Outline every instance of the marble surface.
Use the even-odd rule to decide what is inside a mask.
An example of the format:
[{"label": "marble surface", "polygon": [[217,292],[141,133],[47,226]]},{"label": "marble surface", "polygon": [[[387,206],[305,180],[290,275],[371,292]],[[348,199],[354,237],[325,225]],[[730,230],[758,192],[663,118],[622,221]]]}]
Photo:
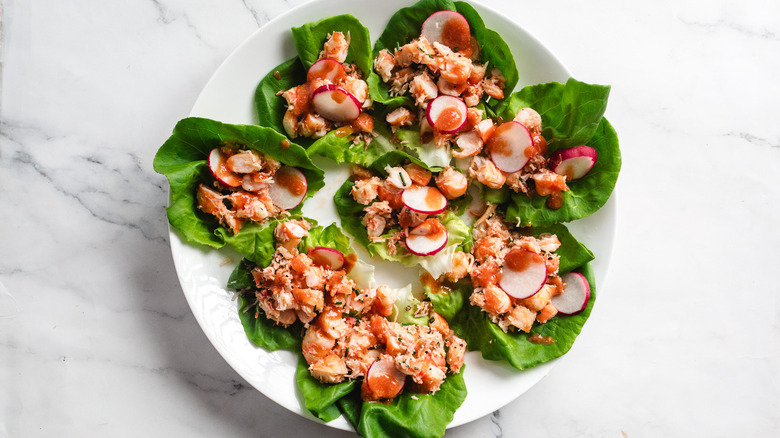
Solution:
[{"label": "marble surface", "polygon": [[[200,330],[181,292],[171,258],[166,221],[167,182],[152,170],[153,155],[177,121],[187,115],[210,75],[239,43],[272,18],[303,2],[296,0],[141,0],[123,3],[94,0],[4,0],[2,4],[2,97],[0,111],[0,437],[73,436],[352,436],[293,415],[252,388],[222,359]],[[592,316],[577,343],[548,376],[523,396],[491,415],[448,431],[447,436],[598,436],[780,436],[780,288],[776,274],[780,244],[780,189],[775,183],[780,170],[780,4],[773,1],[667,1],[624,4],[599,0],[522,3],[494,0],[483,3],[506,14],[544,42],[580,80],[613,85],[607,116],[619,132],[625,165],[618,184],[619,227],[609,275]]]}]

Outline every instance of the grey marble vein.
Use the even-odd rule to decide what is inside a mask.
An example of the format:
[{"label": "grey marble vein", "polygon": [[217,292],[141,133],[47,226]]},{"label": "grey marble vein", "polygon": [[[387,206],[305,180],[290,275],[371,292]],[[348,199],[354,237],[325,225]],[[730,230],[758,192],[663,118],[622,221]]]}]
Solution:
[{"label": "grey marble vein", "polygon": [[503,438],[503,429],[500,422],[500,418],[501,412],[500,410],[496,410],[490,414],[489,418],[491,423],[491,431],[496,438]]},{"label": "grey marble vein", "polygon": [[754,27],[733,21],[722,19],[710,22],[689,20],[683,18],[679,18],[680,22],[690,27],[704,29],[709,31],[730,30],[746,37],[755,38],[776,42],[780,41],[780,37],[777,32],[762,28],[759,26]]},{"label": "grey marble vein", "polygon": [[747,142],[751,144],[756,145],[762,147],[768,147],[774,149],[780,149],[780,139],[772,139],[760,137],[757,136],[748,132],[730,132],[725,135],[728,137],[733,137],[738,138]]},{"label": "grey marble vein", "polygon": [[250,5],[247,0],[241,0],[244,7],[250,12],[258,27],[260,27],[271,20],[267,12],[263,10],[259,10]]},{"label": "grey marble vein", "polygon": [[182,21],[185,26],[191,30],[193,35],[200,41],[208,46],[212,47],[212,45],[208,43],[201,33],[199,28],[192,23],[188,15],[184,12],[174,13],[171,9],[164,5],[162,0],[151,0],[158,13],[158,19],[162,24],[167,25],[171,24],[177,21]]}]

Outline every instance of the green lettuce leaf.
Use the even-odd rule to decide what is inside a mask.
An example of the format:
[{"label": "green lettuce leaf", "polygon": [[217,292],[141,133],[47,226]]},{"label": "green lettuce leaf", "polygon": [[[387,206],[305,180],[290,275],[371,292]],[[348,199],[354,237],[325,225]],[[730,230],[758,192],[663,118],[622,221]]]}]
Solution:
[{"label": "green lettuce leaf", "polygon": [[567,222],[588,216],[599,210],[607,201],[611,195],[617,180],[621,165],[621,157],[616,132],[606,119],[602,118],[594,135],[586,144],[597,151],[598,159],[595,165],[586,176],[581,179],[567,182],[570,191],[562,192],[563,198],[563,206],[555,211],[547,208],[545,204],[547,197],[536,196],[532,199],[521,193],[517,194],[513,193],[507,205],[507,219],[526,225],[540,226],[563,222]]},{"label": "green lettuce leaf", "polygon": [[584,144],[594,136],[605,112],[610,91],[610,86],[589,84],[571,78],[564,84],[553,82],[527,86],[512,94],[506,102],[506,106],[501,113],[504,120],[512,120],[521,108],[530,107],[539,113],[542,118],[543,135],[547,141],[550,152],[560,149]]},{"label": "green lettuce leaf", "polygon": [[[286,132],[283,125],[283,118],[287,108],[287,102],[283,97],[276,95],[280,91],[284,91],[306,82],[306,71],[298,56],[281,64],[271,71],[261,80],[256,89],[254,99],[255,107],[258,118],[258,125],[272,128],[281,134]],[[308,147],[314,140],[309,138],[301,137],[294,140],[303,147]]]},{"label": "green lettuce leaf", "polygon": [[336,403],[337,407],[348,422],[352,425],[355,430],[357,430],[359,426],[360,417],[363,401],[361,397],[360,390],[357,389],[349,394],[339,399]]},{"label": "green lettuce leaf", "polygon": [[561,245],[555,253],[560,257],[559,270],[559,275],[565,274],[595,259],[594,254],[584,245],[575,238],[565,225],[559,224],[549,226],[537,227],[526,229],[528,235],[538,236],[545,233],[556,235],[561,243]]},{"label": "green lettuce leaf", "polygon": [[[467,393],[463,376],[465,365],[458,374],[447,375],[439,391],[433,394],[413,394],[405,392],[388,404],[377,402],[365,402],[360,399],[360,384],[356,381],[330,385],[321,384],[311,377],[305,365],[305,361],[301,358],[296,372],[299,388],[303,396],[306,407],[316,416],[326,421],[337,417],[340,412],[356,430],[359,434],[367,438],[392,437],[409,437],[420,438],[439,437],[443,435],[455,412],[465,399]],[[353,385],[350,393],[346,391],[349,385]]]},{"label": "green lettuce leaf", "polygon": [[[318,226],[313,226],[299,244],[299,251],[304,252],[313,247],[325,247],[335,249],[341,252],[344,256],[354,253],[349,239],[337,225],[334,223],[326,227]],[[316,221],[306,218],[312,225],[316,225]]]},{"label": "green lettuce leaf", "polygon": [[436,172],[443,170],[447,166],[449,166],[452,159],[451,151],[449,147],[437,147],[432,140],[427,143],[420,143],[420,134],[418,130],[414,129],[397,129],[396,135],[401,144],[412,154],[425,164],[430,169]]},{"label": "green lettuce leaf", "polygon": [[[475,306],[466,305],[451,324],[452,329],[466,340],[469,350],[480,351],[484,358],[490,360],[505,360],[518,369],[526,369],[551,360],[568,352],[590,314],[596,298],[596,289],[594,273],[589,263],[577,269],[588,279],[591,290],[591,297],[584,311],[574,315],[557,315],[544,324],[535,324],[530,333],[514,332],[505,333],[495,324],[490,321],[486,312]],[[528,337],[533,334],[551,337],[556,341],[549,345],[528,342]]]},{"label": "green lettuce leaf", "polygon": [[299,351],[302,338],[301,333],[303,329],[302,325],[298,322],[287,328],[276,324],[265,316],[264,312],[244,296],[240,296],[240,300],[239,317],[245,332],[252,343],[269,351],[282,350],[295,351]]},{"label": "green lettuce leaf", "polygon": [[431,438],[443,436],[447,425],[452,421],[455,412],[465,399],[467,392],[463,375],[465,367],[457,374],[448,374],[441,387],[435,394],[416,395],[405,392],[388,404],[376,402],[364,402],[360,414],[360,419],[357,432],[367,438],[398,437]]},{"label": "green lettuce leaf", "polygon": [[292,27],[292,33],[299,59],[306,70],[317,61],[329,34],[338,31],[345,35],[349,34],[350,40],[349,49],[345,62],[357,65],[364,74],[371,73],[373,63],[369,32],[354,16],[347,14],[324,18],[315,22],[307,23],[299,27]]},{"label": "green lettuce leaf", "polygon": [[305,408],[318,418],[326,422],[332,421],[340,416],[341,412],[336,402],[350,393],[357,387],[359,392],[359,386],[357,380],[346,381],[336,384],[328,384],[322,383],[312,376],[308,368],[308,364],[303,356],[299,354],[298,364],[296,370],[296,379],[298,387],[303,397]]},{"label": "green lettuce leaf", "polygon": [[468,305],[468,299],[473,290],[472,286],[467,279],[455,285],[441,287],[440,290],[432,290],[427,286],[424,287],[426,295],[433,305],[433,310],[440,314],[447,321],[453,321],[455,317],[465,305]]},{"label": "green lettuce leaf", "polygon": [[[213,180],[207,165],[207,156],[212,149],[223,144],[231,144],[260,151],[285,164],[297,167],[306,176],[308,183],[307,199],[324,186],[324,173],[309,158],[302,147],[292,142],[286,149],[280,143],[287,138],[272,129],[250,125],[233,125],[202,118],[191,117],[181,120],[175,127],[171,136],[159,149],[154,160],[154,170],[166,176],[170,185],[170,201],[167,213],[171,226],[179,232],[186,241],[218,248],[228,243],[235,247],[244,256],[260,263],[267,254],[268,244],[269,222],[245,225],[234,237],[211,216],[203,213],[197,208],[196,189],[201,182],[208,183]],[[294,215],[300,212],[302,204],[289,212]]]},{"label": "green lettuce leaf", "polygon": [[[462,14],[469,22],[471,33],[481,46],[481,51],[479,63],[489,62],[489,66],[499,68],[506,78],[505,95],[509,95],[517,83],[519,75],[512,53],[508,46],[498,33],[486,28],[483,20],[473,7],[464,2],[454,2],[450,0],[421,0],[413,5],[400,9],[390,19],[384,31],[374,45],[374,54],[383,49],[387,49],[392,52],[396,47],[401,46],[420,36],[422,24],[432,13],[442,10],[453,10]],[[394,107],[400,105],[411,105],[411,100],[408,96],[390,97],[387,85],[376,76],[369,83],[369,93],[374,100]],[[487,106],[492,107],[498,107],[505,99],[488,101]]]},{"label": "green lettuce leaf", "polygon": [[416,324],[417,325],[428,325],[428,315],[416,316],[415,315],[421,302],[414,294],[412,290],[412,284],[406,286],[395,290],[396,298],[394,309],[389,319],[404,325]]},{"label": "green lettuce leaf", "polygon": [[[480,63],[489,62],[488,68],[498,68],[504,75],[506,82],[504,90],[505,96],[509,96],[519,80],[519,75],[514,58],[508,45],[498,33],[486,27],[481,17],[471,5],[465,2],[459,1],[455,1],[455,10],[464,16],[470,24],[472,34],[479,43],[481,48]],[[490,99],[485,105],[490,108],[498,108],[507,98],[499,100]]]},{"label": "green lettuce leaf", "polygon": [[322,138],[315,141],[306,151],[312,156],[316,155],[332,159],[337,163],[352,163],[367,167],[384,155],[400,149],[402,145],[391,142],[393,135],[385,121],[387,112],[385,107],[374,109],[374,116],[375,122],[374,131],[376,135],[368,146],[362,141],[354,143],[351,135],[341,135],[333,130]]}]

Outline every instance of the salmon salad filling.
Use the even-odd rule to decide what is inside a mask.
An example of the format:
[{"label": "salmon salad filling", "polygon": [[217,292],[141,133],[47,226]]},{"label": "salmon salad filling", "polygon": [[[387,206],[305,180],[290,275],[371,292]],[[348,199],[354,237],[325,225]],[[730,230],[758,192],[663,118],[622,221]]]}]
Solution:
[{"label": "salmon salad filling", "polygon": [[329,34],[317,61],[308,69],[306,83],[277,93],[287,102],[287,109],[282,120],[285,131],[292,138],[299,137],[320,138],[336,128],[344,135],[355,133],[354,142],[365,141],[368,145],[373,138],[374,118],[364,110],[371,108],[372,102],[368,94],[368,85],[361,72],[355,64],[346,63],[350,42],[350,34],[336,31]]},{"label": "salmon salad filling", "polygon": [[[386,120],[393,130],[408,126],[419,126],[421,142],[425,143],[432,139],[438,147],[447,147],[456,142],[458,133],[469,118],[472,122],[482,115],[482,111],[474,107],[479,104],[484,95],[498,99],[504,99],[505,78],[499,69],[494,68],[488,71],[488,63],[480,64],[474,62],[479,51],[477,43],[473,44],[475,50],[455,50],[440,42],[430,42],[423,35],[391,52],[383,48],[374,59],[374,70],[387,85],[391,96],[410,96],[414,104],[413,108],[399,107],[387,113]],[[469,39],[469,30],[467,25],[462,31]]]},{"label": "salmon salad filling", "polygon": [[363,206],[362,223],[365,227],[370,243],[386,242],[390,256],[407,251],[415,255],[433,255],[447,244],[447,230],[438,216],[447,209],[449,200],[453,200],[465,195],[467,188],[467,177],[457,170],[449,167],[436,174],[413,162],[402,165],[385,167],[386,177],[382,178],[364,168],[355,167],[352,174],[353,184],[350,193],[355,202]]},{"label": "salmon salad filling", "polygon": [[566,181],[572,179],[572,175],[559,174],[550,169],[550,161],[547,157],[548,153],[547,141],[542,134],[542,118],[533,108],[521,108],[513,120],[506,122],[494,121],[488,118],[483,119],[476,123],[473,129],[461,133],[456,140],[457,149],[452,152],[453,157],[464,160],[467,164],[469,176],[484,186],[491,189],[501,189],[507,187],[516,193],[522,193],[531,198],[537,196],[549,196],[546,203],[547,207],[558,210],[563,204],[562,192],[569,191]]},{"label": "salmon salad filling", "polygon": [[[317,256],[318,251],[299,252],[299,245],[313,227],[304,218],[281,222],[274,230],[275,251],[267,267],[255,267],[250,271],[255,286],[241,293],[251,296],[249,309],[255,308],[255,319],[265,317],[286,328],[300,321],[305,331],[301,345],[302,352],[312,376],[323,383],[333,383],[362,378],[361,395],[364,400],[392,400],[405,387],[414,393],[432,393],[438,390],[448,373],[459,373],[463,363],[466,345],[449,327],[446,321],[429,306],[417,307],[417,317],[424,317],[429,325],[403,325],[391,319],[398,314],[396,292],[387,286],[362,287],[349,275],[357,260],[355,256],[342,257],[343,261],[334,264],[332,258]],[[317,246],[320,253],[325,249]]]},{"label": "salmon salad filling", "polygon": [[220,224],[235,234],[239,232],[243,225],[249,221],[259,223],[271,218],[279,216],[288,207],[286,197],[280,196],[282,192],[293,191],[301,200],[306,193],[306,177],[292,166],[286,166],[260,151],[229,145],[212,149],[208,159],[214,181],[210,184],[200,183],[196,189],[197,208],[203,212],[213,216]]}]

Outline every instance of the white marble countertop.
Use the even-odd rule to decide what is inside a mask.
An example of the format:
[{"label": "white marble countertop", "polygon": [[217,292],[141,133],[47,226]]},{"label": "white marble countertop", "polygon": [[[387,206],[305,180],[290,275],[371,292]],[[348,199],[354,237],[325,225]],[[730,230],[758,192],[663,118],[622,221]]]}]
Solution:
[{"label": "white marble countertop", "polygon": [[[267,21],[302,2],[298,0],[236,0],[216,2],[176,0],[101,1],[97,0],[5,0],[2,5],[2,95],[0,115],[0,437],[69,436],[351,436],[288,413],[247,384],[219,355],[200,330],[182,294],[171,258],[165,215],[168,183],[151,169],[153,156],[179,119],[187,115],[208,78],[233,49]],[[585,437],[718,436],[780,436],[780,282],[777,277],[780,243],[780,188],[775,184],[780,171],[780,6],[774,1],[702,1],[639,3],[561,1],[521,4],[506,0],[483,3],[503,12],[543,41],[580,80],[613,85],[607,116],[619,133],[624,162],[619,184],[617,245],[595,309],[576,345],[546,378],[518,399],[490,416],[450,430],[446,436],[581,436]]]}]

